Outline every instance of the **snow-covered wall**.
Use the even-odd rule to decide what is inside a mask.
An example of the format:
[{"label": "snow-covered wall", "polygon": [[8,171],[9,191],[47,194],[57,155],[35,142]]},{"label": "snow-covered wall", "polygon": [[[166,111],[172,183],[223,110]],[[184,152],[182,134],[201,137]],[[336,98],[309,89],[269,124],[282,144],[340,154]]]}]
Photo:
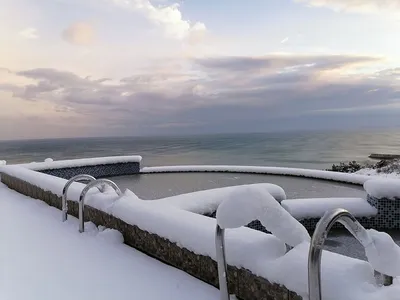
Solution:
[{"label": "snow-covered wall", "polygon": [[19,164],[18,166],[43,173],[67,179],[79,174],[86,174],[91,175],[97,178],[138,174],[140,171],[140,163],[143,157],[139,156],[114,156],[112,157],[101,157],[95,158],[77,159],[54,161],[51,159],[47,159],[43,162],[36,162],[25,164]]},{"label": "snow-covered wall", "polygon": [[293,176],[310,178],[326,180],[347,183],[359,185],[363,185],[367,180],[371,179],[371,176],[336,172],[319,170],[295,168],[277,167],[251,166],[218,165],[183,165],[179,166],[170,166],[148,167],[141,168],[141,173],[168,173],[191,172],[219,172],[238,173],[261,174],[279,175],[288,176]]}]

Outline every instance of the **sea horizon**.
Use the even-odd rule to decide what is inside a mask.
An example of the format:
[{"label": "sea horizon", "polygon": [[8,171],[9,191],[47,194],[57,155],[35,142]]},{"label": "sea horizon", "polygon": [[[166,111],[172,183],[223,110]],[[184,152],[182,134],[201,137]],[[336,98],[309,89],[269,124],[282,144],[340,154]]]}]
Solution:
[{"label": "sea horizon", "polygon": [[279,132],[224,133],[186,135],[152,136],[85,137],[67,138],[29,139],[22,140],[0,141],[0,160],[6,160],[8,164],[42,161],[47,158],[51,158],[55,160],[125,155],[142,155],[144,166],[165,165],[211,164],[250,165],[261,165],[326,169],[339,162],[352,160],[366,161],[371,153],[388,153],[397,154],[400,147],[400,131],[395,128],[387,129],[341,131],[331,130],[303,130]]}]

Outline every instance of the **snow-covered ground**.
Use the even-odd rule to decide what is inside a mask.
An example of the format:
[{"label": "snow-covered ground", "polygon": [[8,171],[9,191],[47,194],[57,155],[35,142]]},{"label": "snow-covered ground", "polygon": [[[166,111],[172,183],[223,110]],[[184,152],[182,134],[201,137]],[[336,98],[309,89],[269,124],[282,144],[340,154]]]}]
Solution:
[{"label": "snow-covered ground", "polygon": [[87,233],[79,234],[77,228],[77,220],[71,216],[67,223],[60,222],[60,211],[48,206],[44,202],[31,199],[11,191],[1,184],[0,189],[0,238],[1,242],[0,253],[0,300],[62,300],[113,299],[180,300],[190,300],[219,299],[219,291],[179,270],[168,266],[141,253],[123,244],[122,236],[118,231],[97,229],[93,224],[86,224]]},{"label": "snow-covered ground", "polygon": [[400,179],[400,174],[397,172],[386,173],[382,172],[378,172],[378,170],[369,168],[364,168],[354,173],[355,174],[359,175],[376,176],[384,178]]}]

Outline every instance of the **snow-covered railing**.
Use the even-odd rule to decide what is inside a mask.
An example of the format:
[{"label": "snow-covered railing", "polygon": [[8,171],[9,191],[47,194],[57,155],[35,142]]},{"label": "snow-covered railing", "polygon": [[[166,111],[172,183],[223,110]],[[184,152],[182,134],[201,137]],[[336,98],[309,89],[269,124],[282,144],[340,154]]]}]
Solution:
[{"label": "snow-covered railing", "polygon": [[122,196],[122,193],[120,189],[113,181],[106,179],[100,179],[89,182],[84,189],[83,189],[79,198],[79,232],[84,232],[84,213],[85,199],[86,195],[90,189],[95,187],[104,189],[106,187],[104,186],[109,186],[116,192],[118,196]]},{"label": "snow-covered railing", "polygon": [[220,300],[230,300],[227,281],[227,268],[225,248],[225,228],[237,228],[245,225],[256,219],[260,220],[266,228],[282,241],[282,249],[292,248],[305,241],[310,241],[310,237],[306,229],[286,211],[280,205],[268,192],[258,186],[254,185],[252,186],[246,186],[246,189],[233,193],[220,204],[217,210],[216,217],[217,222],[215,234],[216,254],[218,269],[219,284],[221,295]]},{"label": "snow-covered railing", "polygon": [[223,165],[183,165],[179,166],[169,166],[147,167],[142,168],[140,172],[143,173],[168,173],[191,172],[222,172],[237,173],[260,174],[280,175],[287,176],[292,176],[326,180],[361,185],[372,177],[370,176],[362,175],[319,170],[295,168],[258,166],[245,166]]},{"label": "snow-covered railing", "polygon": [[[93,176],[85,174],[81,174],[75,176],[69,180],[68,180],[63,189],[62,194],[62,221],[64,222],[67,220],[68,216],[68,212],[67,195],[69,187],[75,182],[86,182],[88,183],[96,180]],[[102,192],[105,190],[103,188],[99,187],[99,191]]]},{"label": "snow-covered railing", "polygon": [[[357,221],[353,215],[346,210],[342,209],[334,209],[326,212],[319,222],[311,240],[308,262],[308,282],[309,300],[322,300],[321,281],[321,260],[323,248],[328,234],[334,223],[338,222],[343,224],[348,231],[362,244],[366,252],[370,262],[375,269],[381,272],[388,269],[382,266],[382,258],[377,252],[372,253],[368,251],[372,246],[375,249],[374,241],[365,228]],[[400,260],[400,248],[396,245],[393,246],[397,248],[398,260]],[[400,275],[400,268],[395,275]],[[386,281],[393,282],[393,277]],[[389,248],[394,244],[392,239],[392,244],[388,244]]]}]

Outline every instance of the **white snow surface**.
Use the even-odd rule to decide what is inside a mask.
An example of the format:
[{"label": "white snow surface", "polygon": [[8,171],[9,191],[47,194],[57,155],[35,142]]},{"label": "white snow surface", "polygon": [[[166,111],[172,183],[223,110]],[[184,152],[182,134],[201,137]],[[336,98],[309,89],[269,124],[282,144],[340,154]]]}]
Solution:
[{"label": "white snow surface", "polygon": [[368,260],[374,268],[376,270],[384,274],[392,276],[400,276],[400,247],[395,243],[390,235],[384,232],[380,232],[373,229],[367,231],[372,240],[372,242],[365,249]]},{"label": "white snow surface", "polygon": [[[255,184],[232,186],[212,189],[193,192],[150,201],[152,203],[150,204],[173,206],[184,210],[201,214],[209,214],[215,212],[220,204],[224,199],[232,197],[235,193],[239,193],[243,190],[247,190],[250,187],[256,186],[260,189],[271,194],[279,202],[287,198],[283,189],[277,185],[268,183],[259,183]],[[252,201],[252,195],[246,195],[243,200]]]},{"label": "white snow surface", "polygon": [[0,160],[0,165],[5,165],[8,163],[4,160]]},{"label": "white snow surface", "polygon": [[[203,290],[204,285],[179,271],[171,269],[131,249],[120,244],[121,238],[112,232],[99,235],[98,231],[106,232],[103,228],[97,229],[93,226],[85,226],[91,231],[78,235],[76,218],[70,217],[67,223],[59,222],[60,211],[49,207],[41,201],[33,200],[13,192],[1,185],[0,190],[0,218],[9,226],[0,226],[3,245],[0,251],[2,264],[6,263],[6,272],[1,272],[0,276],[7,274],[7,278],[0,278],[0,298],[9,300],[84,299],[109,299],[113,298],[132,299],[132,295],[140,299],[218,299],[219,295],[215,289]],[[226,236],[227,262],[231,265],[250,269],[254,274],[283,285],[302,296],[307,298],[307,267],[309,243],[304,241],[287,253],[284,243],[274,236],[247,228],[227,229]],[[215,259],[215,220],[200,215],[170,207],[149,206],[147,201],[132,201],[131,197],[126,196],[117,199],[112,207],[112,214],[128,223],[133,224],[149,232],[154,233],[196,253],[209,256]],[[374,282],[373,270],[369,263],[363,261],[324,251],[322,258],[322,291],[324,300],[398,300],[400,285],[397,281],[391,287],[378,287]]]},{"label": "white snow surface", "polygon": [[245,166],[223,165],[184,165],[180,166],[170,166],[148,167],[141,168],[141,173],[156,173],[179,172],[221,172],[244,173],[270,174],[273,175],[286,175],[311,178],[319,179],[323,179],[354,184],[361,185],[366,181],[372,177],[370,176],[362,175],[351,173],[344,173],[328,171],[296,168],[277,167],[255,166]]},{"label": "white snow surface", "polygon": [[370,179],[364,183],[364,188],[367,193],[371,196],[375,198],[386,198],[392,200],[400,199],[400,179],[378,178],[376,179]]},{"label": "white snow surface", "polygon": [[310,237],[304,226],[295,219],[264,189],[256,185],[246,186],[242,189],[237,191],[233,191],[221,204],[218,208],[216,216],[218,224],[223,228],[235,228],[246,225],[254,220],[258,220],[275,236],[288,245],[293,247],[305,241],[310,242]]},{"label": "white snow surface", "polygon": [[17,165],[23,167],[33,170],[40,170],[57,169],[74,167],[89,166],[101,165],[121,163],[136,162],[140,162],[143,158],[140,156],[111,156],[109,157],[86,158],[78,159],[65,160],[53,161],[47,160],[47,158],[45,162],[35,162],[24,164]]},{"label": "white snow surface", "polygon": [[354,173],[354,174],[372,176],[376,177],[385,178],[400,179],[400,174],[395,172],[391,173],[377,172],[377,169],[365,168]]},{"label": "white snow surface", "polygon": [[302,199],[291,199],[285,200],[281,202],[282,207],[288,211],[293,217],[299,220],[310,218],[321,218],[325,213],[327,211],[338,208],[342,208],[348,210],[352,214],[357,217],[370,217],[374,216],[378,213],[377,209],[369,204],[365,199],[361,198],[306,198]]},{"label": "white snow surface", "polygon": [[137,299],[156,300],[164,299],[177,300],[188,300],[219,299],[219,290],[175,268],[166,265],[134,249],[123,244],[122,236],[117,230],[98,228],[92,223],[85,225],[89,231],[82,234],[77,231],[78,221],[72,217],[65,223],[59,221],[59,211],[46,205],[45,203],[16,194],[0,185],[0,218],[4,226],[0,226],[0,233],[2,244],[0,251],[1,270],[0,275],[0,300],[85,300],[89,299],[106,300],[114,299],[125,300]]},{"label": "white snow surface", "polygon": [[[48,191],[60,197],[62,196],[62,192],[67,180],[61,178],[38,172],[16,165],[9,165],[7,166],[0,167],[0,172],[1,172],[20,179],[38,187],[46,191]],[[85,203],[95,208],[108,212],[113,203],[118,197],[114,190],[108,188],[104,193],[100,193],[98,189],[94,188],[87,193],[85,200]],[[84,184],[76,182],[69,187],[67,195],[67,200],[78,201],[81,193],[85,186]]]}]

